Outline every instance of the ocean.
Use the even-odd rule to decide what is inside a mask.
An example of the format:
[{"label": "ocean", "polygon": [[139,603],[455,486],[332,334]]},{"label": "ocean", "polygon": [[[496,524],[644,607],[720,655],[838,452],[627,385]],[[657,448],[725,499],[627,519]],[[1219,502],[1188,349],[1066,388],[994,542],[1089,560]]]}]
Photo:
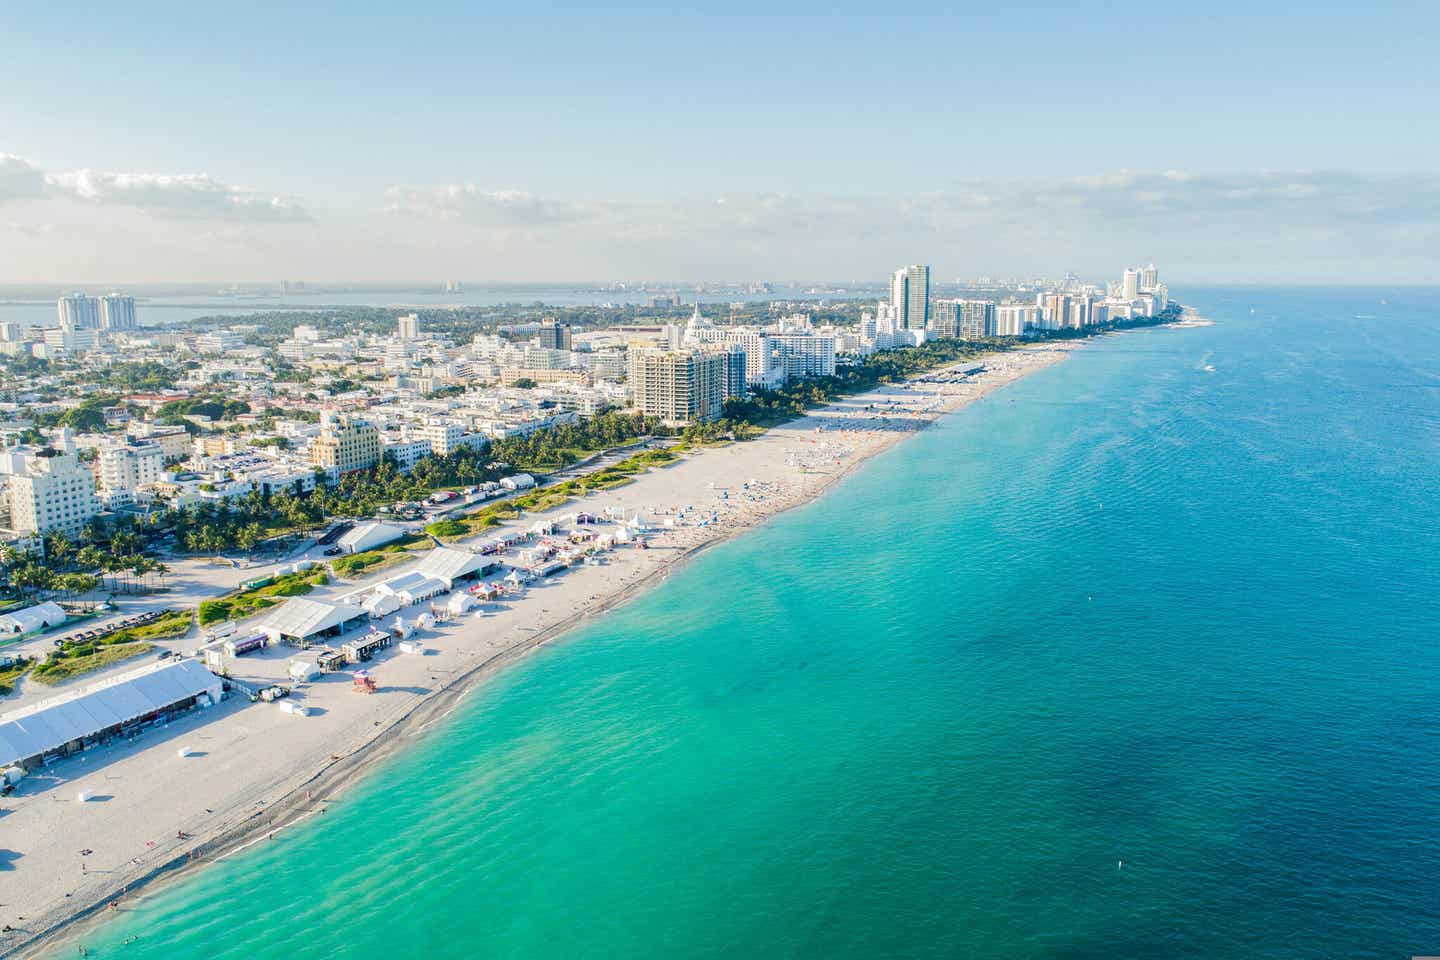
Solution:
[{"label": "ocean", "polygon": [[84,939],[92,957],[598,958],[602,957],[1353,958],[1440,952],[1440,316],[1440,290],[1228,288],[1177,291],[1215,325],[1114,335],[955,414],[862,467],[819,500],[706,553],[652,591],[476,690],[453,716],[309,822],[145,899]]}]

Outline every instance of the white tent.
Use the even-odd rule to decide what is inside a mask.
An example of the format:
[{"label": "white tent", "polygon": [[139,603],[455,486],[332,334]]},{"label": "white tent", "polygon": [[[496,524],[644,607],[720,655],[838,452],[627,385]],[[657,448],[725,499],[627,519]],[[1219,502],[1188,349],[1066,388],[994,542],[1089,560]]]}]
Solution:
[{"label": "white tent", "polygon": [[418,569],[390,579],[374,587],[375,595],[388,594],[396,596],[406,605],[413,605],[445,592],[449,589],[449,581],[429,576]]},{"label": "white tent", "polygon": [[467,593],[462,592],[455,594],[449,598],[447,605],[447,612],[452,615],[461,615],[470,610],[476,606],[476,601],[474,597]]},{"label": "white tent", "polygon": [[372,618],[379,619],[402,608],[405,604],[400,597],[392,593],[383,593],[377,592],[366,599],[362,605],[369,613]]},{"label": "white tent", "polygon": [[486,556],[466,550],[447,548],[435,548],[424,557],[412,572],[444,582],[446,589],[453,589],[457,580],[477,575],[491,562]]},{"label": "white tent", "polygon": [[358,553],[373,549],[398,540],[405,536],[405,531],[401,527],[375,522],[370,522],[357,525],[336,541],[336,546],[346,553]]},{"label": "white tent", "polygon": [[62,608],[54,602],[47,601],[42,603],[11,612],[0,616],[0,636],[8,635],[12,636],[55,627],[65,622],[68,616]]},{"label": "white tent", "polygon": [[268,616],[259,627],[275,640],[307,642],[322,635],[338,635],[355,626],[368,615],[364,609],[347,603],[332,603],[300,597],[290,599]]},{"label": "white tent", "polygon": [[223,682],[195,659],[182,659],[152,664],[96,682],[84,688],[0,716],[0,766],[33,762],[72,743],[86,741],[117,730],[127,724],[176,709],[195,701],[207,706],[220,700]]}]

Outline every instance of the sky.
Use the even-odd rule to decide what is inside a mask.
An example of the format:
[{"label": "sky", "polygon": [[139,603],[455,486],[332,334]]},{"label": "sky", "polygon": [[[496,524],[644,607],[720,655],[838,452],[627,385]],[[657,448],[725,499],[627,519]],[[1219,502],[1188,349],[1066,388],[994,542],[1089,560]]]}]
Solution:
[{"label": "sky", "polygon": [[7,10],[0,38],[0,284],[309,281],[563,282],[568,280],[791,279],[876,280],[903,263],[930,262],[937,277],[1115,275],[1126,264],[1156,261],[1170,279],[1215,282],[1433,283],[1440,272],[1440,57],[1440,5],[1433,2],[1162,4],[1066,3],[720,4],[692,9],[628,4],[237,4],[31,4]]}]

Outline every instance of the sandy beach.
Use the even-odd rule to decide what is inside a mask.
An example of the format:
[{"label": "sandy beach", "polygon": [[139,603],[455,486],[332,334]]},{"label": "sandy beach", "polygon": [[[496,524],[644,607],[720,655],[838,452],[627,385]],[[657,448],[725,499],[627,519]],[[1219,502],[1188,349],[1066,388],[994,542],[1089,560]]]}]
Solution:
[{"label": "sandy beach", "polygon": [[[309,713],[305,718],[235,695],[213,709],[192,712],[125,745],[110,744],[52,765],[26,779],[15,794],[0,801],[0,956],[32,954],[59,936],[83,932],[82,920],[124,910],[158,881],[236,854],[313,816],[321,816],[346,785],[445,720],[469,691],[526,653],[626,600],[698,551],[753,527],[779,512],[812,500],[854,467],[953,410],[1063,358],[1075,344],[1046,344],[962,363],[904,384],[888,386],[826,406],[750,441],[700,450],[621,487],[510,524],[525,529],[540,519],[562,520],[581,510],[596,514],[609,508],[643,518],[651,529],[647,549],[621,545],[599,566],[577,566],[522,593],[423,632],[424,655],[388,650],[369,666],[380,690],[368,696],[353,691],[349,673],[331,674],[296,691]],[[233,661],[236,678],[253,682],[279,681],[295,651],[282,647]],[[408,570],[409,562],[363,580],[332,583],[310,596],[329,600]],[[985,372],[965,378],[960,371],[984,362]],[[194,649],[197,640],[180,640],[175,649]]]}]

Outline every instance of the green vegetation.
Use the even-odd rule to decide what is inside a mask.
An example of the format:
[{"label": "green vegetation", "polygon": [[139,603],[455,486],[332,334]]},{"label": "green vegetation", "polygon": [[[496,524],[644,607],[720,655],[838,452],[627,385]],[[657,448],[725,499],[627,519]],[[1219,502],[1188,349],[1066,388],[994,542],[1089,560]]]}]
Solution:
[{"label": "green vegetation", "polygon": [[7,696],[14,691],[16,685],[21,678],[32,669],[35,661],[26,659],[19,661],[11,666],[0,668],[0,697]]},{"label": "green vegetation", "polygon": [[427,536],[416,534],[376,549],[338,558],[331,562],[331,567],[338,576],[351,579],[380,570],[409,558],[411,552],[428,549],[433,543]]},{"label": "green vegetation", "polygon": [[201,602],[198,609],[199,624],[203,627],[213,623],[247,618],[281,603],[285,598],[307,594],[316,586],[329,583],[329,575],[319,567],[301,572],[283,575],[262,586]]},{"label": "green vegetation", "polygon": [[523,512],[542,512],[565,504],[576,498],[596,491],[612,489],[630,482],[634,476],[679,460],[679,455],[666,448],[640,452],[617,463],[577,478],[533,490],[520,496],[484,507],[474,513],[433,523],[426,528],[427,532],[443,540],[456,540],[473,536],[517,517]]},{"label": "green vegetation", "polygon": [[187,416],[203,416],[213,420],[225,420],[251,411],[247,402],[217,396],[195,397],[171,401],[160,406],[156,413],[157,419],[161,422],[177,422]]},{"label": "green vegetation", "polygon": [[121,630],[104,638],[103,644],[119,644],[132,642],[179,638],[189,632],[195,621],[195,611],[188,609],[170,610],[157,619],[146,624]]},{"label": "green vegetation", "polygon": [[196,368],[200,365],[192,361],[181,365],[170,365],[152,361],[118,363],[92,374],[96,382],[110,387],[131,391],[151,391],[175,388],[180,372]]},{"label": "green vegetation", "polygon": [[49,658],[34,666],[33,674],[35,681],[52,686],[151,651],[155,646],[148,642],[112,643],[103,641],[99,643],[68,644],[51,654]]},{"label": "green vegetation", "polygon": [[467,529],[465,524],[461,521],[453,519],[444,519],[430,524],[425,527],[426,532],[436,537],[442,538],[452,538],[464,536]]}]

